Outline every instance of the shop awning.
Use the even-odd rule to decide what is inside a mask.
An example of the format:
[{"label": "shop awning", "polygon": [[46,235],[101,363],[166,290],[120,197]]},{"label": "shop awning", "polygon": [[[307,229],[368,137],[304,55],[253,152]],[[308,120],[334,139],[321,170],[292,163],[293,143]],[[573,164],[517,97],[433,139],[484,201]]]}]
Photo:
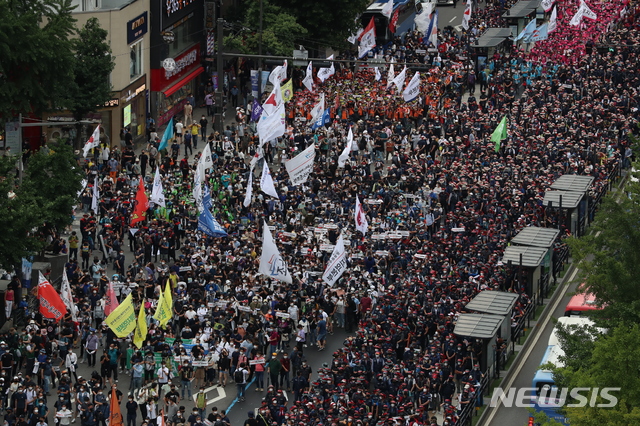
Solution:
[{"label": "shop awning", "polygon": [[203,72],[205,71],[204,67],[199,67],[190,73],[185,76],[180,80],[173,85],[162,91],[165,96],[170,96],[179,90],[183,86]]}]

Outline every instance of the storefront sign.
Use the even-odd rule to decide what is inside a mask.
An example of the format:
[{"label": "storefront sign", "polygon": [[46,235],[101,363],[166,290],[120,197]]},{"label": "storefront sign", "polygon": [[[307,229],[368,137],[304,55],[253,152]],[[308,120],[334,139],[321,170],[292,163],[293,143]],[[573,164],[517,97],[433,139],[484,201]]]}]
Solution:
[{"label": "storefront sign", "polygon": [[172,81],[172,77],[181,76],[182,71],[190,68],[194,64],[199,64],[200,62],[199,54],[200,54],[199,44],[192,48],[175,58],[174,59],[176,65],[174,69],[170,71],[165,69],[165,79],[168,83],[168,81]]},{"label": "storefront sign", "polygon": [[148,13],[146,10],[145,12],[133,19],[127,22],[127,43],[130,44],[147,33],[148,29]]},{"label": "storefront sign", "polygon": [[165,0],[165,13],[166,17],[170,17],[179,12],[186,9],[190,5],[195,2],[193,0]]},{"label": "storefront sign", "polygon": [[130,101],[134,98],[142,93],[146,90],[146,83],[144,83],[138,87],[134,90],[129,90],[125,92],[123,92],[123,96],[121,98],[124,103],[126,103]]},{"label": "storefront sign", "polygon": [[215,2],[211,1],[206,1],[205,4],[205,28],[210,29],[208,30],[214,29],[215,25]]},{"label": "storefront sign", "polygon": [[112,98],[104,103],[104,107],[106,108],[115,107],[119,106],[119,98]]}]

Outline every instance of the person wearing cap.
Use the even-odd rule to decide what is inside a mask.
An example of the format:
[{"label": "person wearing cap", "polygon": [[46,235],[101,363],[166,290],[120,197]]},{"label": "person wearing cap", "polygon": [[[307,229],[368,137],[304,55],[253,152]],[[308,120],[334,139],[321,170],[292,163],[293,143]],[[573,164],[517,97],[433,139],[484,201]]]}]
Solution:
[{"label": "person wearing cap", "polygon": [[247,419],[244,421],[243,426],[261,426],[259,422],[255,417],[254,411],[250,410],[247,414]]},{"label": "person wearing cap", "polygon": [[273,351],[272,357],[267,364],[267,372],[269,376],[271,384],[275,387],[276,391],[279,387],[279,382],[278,384],[280,372],[282,368],[282,364],[278,358],[278,353]]}]

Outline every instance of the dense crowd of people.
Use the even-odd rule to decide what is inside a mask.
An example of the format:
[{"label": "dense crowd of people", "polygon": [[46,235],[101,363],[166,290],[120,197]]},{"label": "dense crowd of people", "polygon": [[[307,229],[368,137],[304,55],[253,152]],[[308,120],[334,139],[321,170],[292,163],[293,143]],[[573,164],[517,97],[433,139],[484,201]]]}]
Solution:
[{"label": "dense crowd of people", "polygon": [[[477,388],[484,375],[483,342],[453,334],[457,317],[480,291],[506,291],[520,295],[513,313],[515,321],[531,300],[515,269],[500,260],[511,238],[526,226],[555,227],[568,236],[564,211],[544,207],[543,195],[560,175],[575,174],[594,176],[593,197],[606,189],[615,166],[629,167],[633,154],[628,134],[637,132],[639,99],[636,10],[632,8],[601,41],[617,46],[613,52],[587,48],[624,6],[615,2],[592,7],[605,20],[588,25],[583,39],[567,32],[564,12],[557,34],[528,53],[517,50],[487,58],[486,69],[477,69],[465,47],[481,32],[442,31],[438,51],[417,53],[422,34],[410,33],[379,55],[398,64],[425,65],[419,101],[407,105],[385,75],[377,82],[373,68],[338,67],[336,74],[312,91],[299,90],[287,107],[287,135],[258,147],[249,112],[237,107],[237,120],[221,134],[207,131],[207,115],[181,129],[166,152],[158,152],[158,134],[150,132],[148,145],[138,155],[132,146],[101,147],[86,163],[87,188],[79,197],[80,235],[58,236],[51,247],[71,255],[65,268],[79,309],[77,321],[68,316],[60,325],[43,319],[24,302],[20,280],[13,278],[10,293],[27,325],[23,331],[11,330],[0,344],[0,381],[8,425],[45,425],[48,415],[64,426],[79,418],[83,426],[107,425],[110,389],[125,370],[131,374],[131,388],[117,390],[128,424],[156,425],[161,414],[169,425],[229,424],[224,411],[208,410],[203,390],[212,384],[235,385],[241,403],[249,384],[264,396],[262,407],[249,413],[248,425],[336,424],[349,426],[386,424],[453,425],[466,406],[483,404]],[[164,329],[149,315],[149,335],[140,349],[117,337],[103,324],[106,296],[110,281],[120,299],[130,293],[136,305],[152,313],[167,286],[173,297],[173,320]],[[214,164],[202,179],[211,189],[213,215],[229,236],[215,239],[198,230],[198,210],[192,196],[195,170],[205,142],[211,147]],[[271,280],[258,273],[263,220],[270,226],[294,280],[291,284]],[[152,205],[146,221],[129,226],[140,175],[150,191],[156,166],[161,174],[167,205]],[[314,143],[316,147],[315,167],[306,184],[291,186],[284,163]],[[320,278],[340,234],[348,243],[348,269],[333,287]],[[304,359],[309,350],[320,351],[338,328],[352,335],[317,373]],[[255,191],[247,208],[243,204],[248,183],[267,160],[280,198]],[[309,129],[310,112],[322,91],[332,111],[332,123],[315,131]],[[361,199],[370,226],[366,235],[354,229],[355,196]],[[472,27],[495,25],[500,15],[488,6],[475,16]],[[496,150],[491,134],[505,114],[508,118],[508,136]],[[337,166],[350,127],[356,142],[344,169]],[[96,369],[91,378],[77,377],[76,368],[81,361]],[[196,396],[194,412],[186,414],[181,398]],[[100,200],[92,203],[93,187],[99,187]],[[564,53],[561,40],[571,40]]]}]

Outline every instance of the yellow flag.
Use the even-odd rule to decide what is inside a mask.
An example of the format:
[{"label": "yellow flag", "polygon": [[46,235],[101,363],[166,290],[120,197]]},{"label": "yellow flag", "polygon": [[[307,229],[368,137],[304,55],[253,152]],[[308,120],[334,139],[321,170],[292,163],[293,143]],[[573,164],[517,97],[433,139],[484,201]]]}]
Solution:
[{"label": "yellow flag", "polygon": [[160,324],[161,327],[163,327],[169,322],[173,315],[172,308],[172,301],[171,284],[168,278],[165,291],[160,293],[160,299],[155,312],[154,317]]},{"label": "yellow flag", "polygon": [[293,97],[293,90],[292,79],[289,79],[289,81],[283,85],[281,87],[282,98],[285,103],[290,101]]},{"label": "yellow flag", "polygon": [[136,326],[136,316],[131,294],[129,294],[123,302],[114,310],[108,316],[105,321],[106,323],[116,336],[121,338],[129,335],[133,331]]},{"label": "yellow flag", "polygon": [[165,288],[164,300],[167,307],[168,313],[167,319],[166,319],[162,325],[166,325],[173,315],[173,302],[171,285],[170,285],[169,281],[168,281]]},{"label": "yellow flag", "polygon": [[153,316],[154,319],[160,322],[162,317],[161,316],[161,312],[165,303],[164,299],[164,295],[162,291],[160,291],[158,303],[157,303],[155,312]]},{"label": "yellow flag", "polygon": [[134,345],[140,349],[142,346],[147,336],[148,330],[146,320],[146,315],[144,306],[144,302],[140,308],[139,314],[138,316],[137,327],[135,331],[133,341]]}]

